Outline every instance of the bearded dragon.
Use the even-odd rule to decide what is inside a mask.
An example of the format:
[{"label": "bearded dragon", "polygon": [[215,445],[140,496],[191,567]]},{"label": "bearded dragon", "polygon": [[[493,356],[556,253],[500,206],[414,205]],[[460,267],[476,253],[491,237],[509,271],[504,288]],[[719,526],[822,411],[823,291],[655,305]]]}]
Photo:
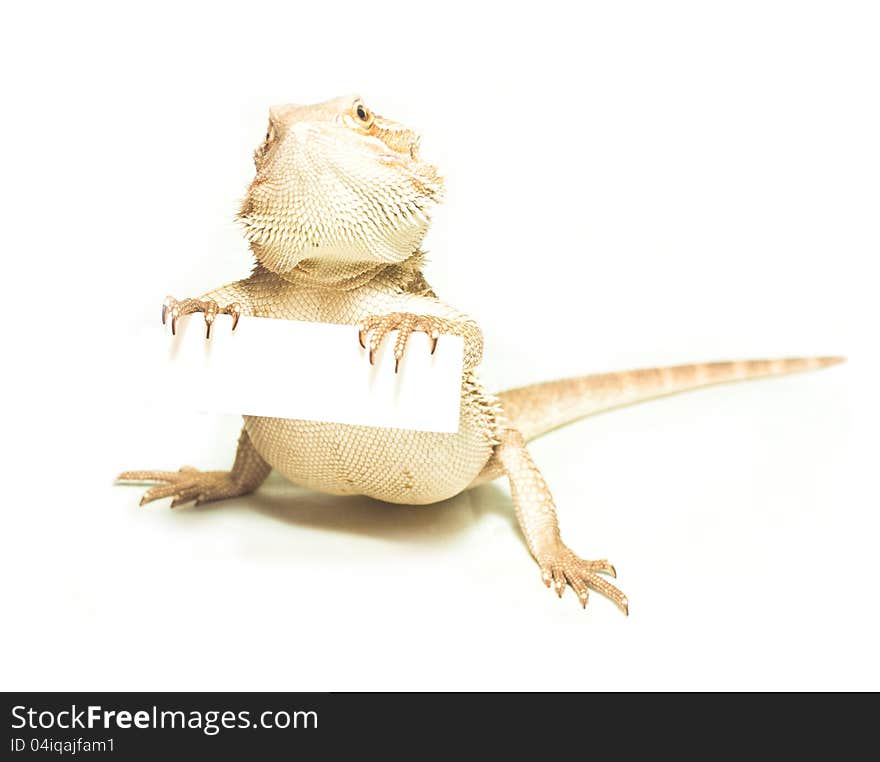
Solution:
[{"label": "bearded dragon", "polygon": [[435,167],[419,158],[419,136],[408,127],[374,113],[360,97],[349,96],[310,106],[284,105],[271,108],[266,136],[254,154],[256,171],[238,215],[256,262],[251,276],[193,298],[165,300],[161,317],[175,332],[179,318],[192,313],[203,313],[207,338],[218,314],[231,314],[233,331],[240,315],[353,325],[370,364],[380,344],[395,331],[394,357],[399,364],[412,332],[428,333],[432,352],[445,333],[462,337],[465,349],[458,432],[437,433],[245,415],[233,467],[228,471],[127,471],[118,476],[120,481],[159,482],[144,493],[140,504],[171,497],[171,507],[192,501],[198,504],[244,495],[256,490],[274,468],[294,483],[322,492],[340,495],[358,494],[393,503],[426,504],[442,501],[476,485],[503,476],[508,478],[517,519],[544,581],[560,596],[569,585],[585,607],[591,590],[603,594],[628,614],[628,598],[606,578],[617,576],[611,562],[581,559],[562,539],[553,498],[525,443],[552,429],[597,412],[708,385],[826,367],[842,361],[835,357],[713,363],[629,371],[540,383],[495,394],[485,390],[475,372],[483,353],[482,330],[472,318],[439,299],[424,277],[422,244],[434,205],[442,200],[443,182]]}]

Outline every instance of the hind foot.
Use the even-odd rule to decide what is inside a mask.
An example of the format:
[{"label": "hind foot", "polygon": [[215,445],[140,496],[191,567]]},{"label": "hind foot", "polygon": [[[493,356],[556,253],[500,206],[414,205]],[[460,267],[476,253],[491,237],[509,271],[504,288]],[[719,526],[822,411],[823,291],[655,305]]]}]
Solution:
[{"label": "hind foot", "polygon": [[551,552],[537,556],[545,586],[554,588],[560,598],[568,584],[577,595],[583,607],[586,607],[591,589],[610,599],[622,611],[628,615],[628,599],[620,590],[600,575],[606,575],[616,578],[616,569],[606,560],[590,561],[582,559],[575,554],[560,540]]},{"label": "hind foot", "polygon": [[196,505],[231,498],[252,492],[255,487],[249,487],[236,480],[229,471],[200,471],[194,467],[185,466],[176,472],[162,471],[126,471],[119,475],[117,481],[134,482],[161,482],[156,486],[152,487],[145,492],[140,501],[141,505],[163,498],[172,498],[171,508],[194,500]]}]

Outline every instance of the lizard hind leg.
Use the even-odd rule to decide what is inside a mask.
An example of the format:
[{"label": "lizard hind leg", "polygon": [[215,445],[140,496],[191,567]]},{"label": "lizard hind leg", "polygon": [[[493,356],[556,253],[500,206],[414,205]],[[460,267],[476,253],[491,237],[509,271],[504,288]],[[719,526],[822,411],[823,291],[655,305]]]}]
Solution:
[{"label": "lizard hind leg", "polygon": [[257,489],[271,472],[271,467],[257,452],[243,428],[233,468],[229,471],[202,471],[186,465],[178,471],[126,471],[119,475],[118,481],[129,482],[160,482],[157,486],[149,488],[141,498],[140,505],[164,498],[172,498],[171,507],[192,501],[198,504],[222,500],[250,493]]},{"label": "lizard hind leg", "polygon": [[548,487],[526,448],[523,436],[518,430],[508,429],[503,432],[496,452],[498,460],[508,477],[518,520],[530,550],[539,565],[545,586],[552,586],[561,598],[567,584],[572,587],[584,608],[588,602],[589,590],[594,590],[614,602],[624,613],[628,615],[628,599],[622,592],[601,575],[617,576],[614,567],[606,560],[590,561],[582,559],[569,549],[562,540],[554,503]]}]

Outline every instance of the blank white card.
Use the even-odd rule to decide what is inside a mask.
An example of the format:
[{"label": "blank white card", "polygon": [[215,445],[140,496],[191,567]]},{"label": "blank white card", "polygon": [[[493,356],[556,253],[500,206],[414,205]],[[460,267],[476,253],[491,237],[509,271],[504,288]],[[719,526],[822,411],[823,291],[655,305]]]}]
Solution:
[{"label": "blank white card", "polygon": [[397,333],[388,334],[377,353],[374,366],[369,365],[368,352],[359,346],[357,327],[242,316],[234,333],[230,316],[218,315],[207,340],[203,316],[197,313],[179,319],[175,337],[166,325],[164,335],[157,325],[155,349],[159,362],[147,365],[159,369],[152,386],[159,396],[158,404],[199,411],[265,416],[451,433],[458,430],[463,358],[463,339],[441,334],[435,353],[431,356],[427,334],[412,333],[397,375],[394,371],[393,349]]}]

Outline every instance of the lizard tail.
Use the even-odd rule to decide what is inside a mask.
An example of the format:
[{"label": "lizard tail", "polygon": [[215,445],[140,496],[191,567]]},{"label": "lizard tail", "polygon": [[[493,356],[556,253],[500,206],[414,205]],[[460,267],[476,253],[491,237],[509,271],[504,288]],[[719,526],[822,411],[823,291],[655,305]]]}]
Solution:
[{"label": "lizard tail", "polygon": [[828,367],[845,361],[844,357],[816,357],[693,364],[662,368],[643,369],[572,378],[535,384],[505,391],[498,395],[507,418],[527,441],[558,427],[593,414],[647,400],[722,383],[774,376]]}]

